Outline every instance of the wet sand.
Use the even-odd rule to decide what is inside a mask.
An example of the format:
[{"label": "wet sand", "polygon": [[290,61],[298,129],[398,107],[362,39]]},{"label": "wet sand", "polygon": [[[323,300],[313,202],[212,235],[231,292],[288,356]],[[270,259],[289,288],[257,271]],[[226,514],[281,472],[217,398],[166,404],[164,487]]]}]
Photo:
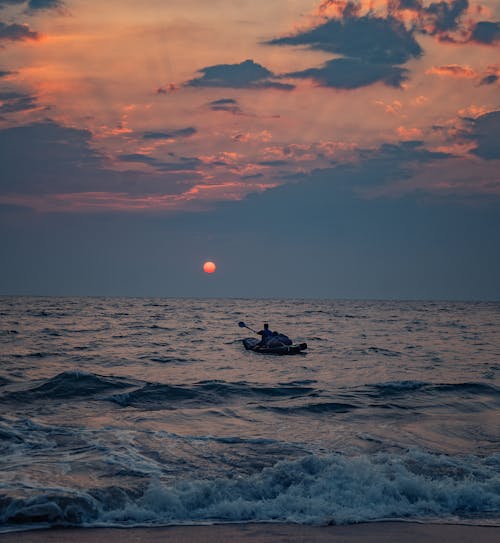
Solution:
[{"label": "wet sand", "polygon": [[315,527],[299,525],[259,524],[244,524],[155,528],[109,529],[54,529],[4,534],[0,535],[0,543],[109,543],[114,542],[129,543],[357,543],[497,543],[500,539],[500,527],[489,527],[391,522],[381,522],[342,526]]}]

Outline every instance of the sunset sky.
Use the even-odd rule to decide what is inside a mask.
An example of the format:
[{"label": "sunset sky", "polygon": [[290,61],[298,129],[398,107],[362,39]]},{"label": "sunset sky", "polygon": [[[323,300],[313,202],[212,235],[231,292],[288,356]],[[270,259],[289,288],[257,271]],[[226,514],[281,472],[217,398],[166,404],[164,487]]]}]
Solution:
[{"label": "sunset sky", "polygon": [[[500,1],[345,0],[181,0],[0,0],[0,207],[1,249],[0,294],[377,298],[500,299]],[[217,273],[205,275],[201,267],[207,259],[217,263]]]}]

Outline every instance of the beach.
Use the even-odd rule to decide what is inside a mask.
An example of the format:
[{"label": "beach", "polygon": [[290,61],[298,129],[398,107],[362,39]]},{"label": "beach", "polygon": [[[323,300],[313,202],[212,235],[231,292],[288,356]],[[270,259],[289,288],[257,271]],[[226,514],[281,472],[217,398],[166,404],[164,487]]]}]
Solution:
[{"label": "beach", "polygon": [[1,543],[65,543],[69,541],[73,543],[103,543],[111,541],[120,541],[120,543],[287,543],[428,543],[436,542],[471,543],[496,543],[500,538],[500,528],[496,527],[440,524],[428,524],[397,522],[380,522],[338,526],[308,526],[284,524],[234,524],[203,526],[180,526],[159,528],[109,529],[53,529],[12,533],[0,535]]}]

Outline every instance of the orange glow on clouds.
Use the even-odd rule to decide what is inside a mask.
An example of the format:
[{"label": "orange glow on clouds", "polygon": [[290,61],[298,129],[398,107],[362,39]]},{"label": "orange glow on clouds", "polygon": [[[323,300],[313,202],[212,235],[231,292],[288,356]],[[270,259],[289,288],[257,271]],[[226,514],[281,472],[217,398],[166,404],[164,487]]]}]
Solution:
[{"label": "orange glow on clouds", "polygon": [[418,139],[422,137],[422,130],[418,128],[414,127],[407,127],[401,126],[397,128],[397,133],[399,137],[403,140],[413,140]]},{"label": "orange glow on clouds", "polygon": [[[223,19],[218,5],[190,0],[152,0],[147,10],[132,2],[86,0],[73,3],[71,17],[55,11],[32,14],[27,32],[29,42],[5,44],[1,69],[5,97],[1,100],[0,128],[52,120],[61,126],[88,131],[89,137],[80,135],[78,150],[95,152],[97,177],[111,171],[137,175],[137,184],[81,183],[73,192],[61,192],[61,183],[43,189],[43,193],[29,194],[12,185],[12,193],[0,195],[0,202],[26,206],[39,211],[132,211],[165,212],[206,209],[218,201],[233,200],[283,184],[319,169],[358,162],[364,149],[378,150],[383,143],[422,139],[424,148],[444,149],[464,157],[475,142],[459,140],[462,127],[456,115],[475,118],[498,108],[499,55],[494,47],[470,43],[451,46],[422,31],[413,34],[423,51],[422,56],[401,65],[409,76],[399,89],[377,83],[354,89],[335,88],[285,76],[289,73],[319,67],[335,55],[309,47],[272,47],[266,41],[325,23],[328,18],[341,18],[347,8],[349,16],[394,17],[409,27],[417,21],[418,11],[396,9],[390,0],[285,0],[225,3]],[[240,86],[190,87],[187,82],[200,76],[200,70],[214,65],[235,65],[251,58],[281,79],[297,86],[291,91]],[[471,3],[461,18],[460,31],[468,30],[467,22],[498,18],[497,0],[485,0],[494,10]],[[79,167],[77,156],[63,154],[72,141],[57,141],[61,154],[51,158],[65,162],[64,175]],[[144,137],[151,132],[175,135],[156,139]],[[228,107],[220,110],[209,107],[219,103]],[[185,129],[195,131],[190,137],[181,135]],[[8,102],[18,92],[17,102]],[[472,194],[477,186],[470,182]]]},{"label": "orange glow on clouds", "polygon": [[431,74],[441,76],[446,76],[458,78],[474,78],[478,76],[477,72],[472,69],[468,66],[462,66],[455,64],[451,64],[453,65],[436,66],[426,71],[426,74]]}]

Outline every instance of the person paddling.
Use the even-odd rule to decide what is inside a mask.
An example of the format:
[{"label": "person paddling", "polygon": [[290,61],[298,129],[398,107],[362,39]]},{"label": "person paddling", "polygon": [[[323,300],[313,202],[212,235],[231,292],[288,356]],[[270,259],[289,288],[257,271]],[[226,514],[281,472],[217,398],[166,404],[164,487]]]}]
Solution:
[{"label": "person paddling", "polygon": [[258,346],[264,346],[266,345],[268,340],[272,337],[273,333],[269,328],[269,324],[264,322],[263,329],[260,331],[256,333],[261,336],[261,339],[257,345]]}]

